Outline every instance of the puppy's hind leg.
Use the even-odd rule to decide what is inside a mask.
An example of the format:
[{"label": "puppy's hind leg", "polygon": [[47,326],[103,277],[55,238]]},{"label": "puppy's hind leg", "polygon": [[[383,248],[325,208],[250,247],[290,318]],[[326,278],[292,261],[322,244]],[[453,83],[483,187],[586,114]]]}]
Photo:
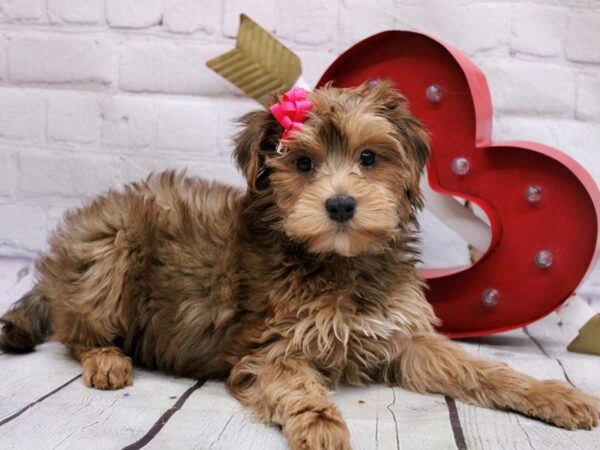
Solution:
[{"label": "puppy's hind leg", "polygon": [[123,350],[115,345],[117,341],[122,341],[127,329],[127,318],[122,311],[122,289],[114,286],[122,286],[124,282],[113,274],[107,264],[97,264],[88,269],[86,276],[94,280],[99,279],[98,283],[86,283],[79,279],[75,289],[55,301],[53,313],[53,338],[67,347],[73,356],[81,361],[83,370],[83,380],[87,386],[105,390],[122,388],[132,384],[133,367],[131,359],[124,354]]},{"label": "puppy's hind leg", "polygon": [[406,346],[398,359],[393,362],[384,377],[391,383],[400,385],[408,389],[423,393],[427,392],[444,394],[469,403],[492,408],[515,411],[567,429],[590,429],[598,424],[599,412],[599,404],[598,399],[572,387],[566,383],[554,380],[538,380],[515,371],[503,363],[485,360],[472,356],[455,343],[440,335],[431,333],[413,337]]},{"label": "puppy's hind leg", "polygon": [[83,378],[84,382],[87,386],[102,390],[114,390],[123,388],[132,385],[133,381],[133,367],[131,359],[124,354],[119,348],[110,346],[89,349],[75,348],[71,347],[70,349],[73,354],[81,360],[83,371]]},{"label": "puppy's hind leg", "polygon": [[60,314],[55,314],[56,320],[53,338],[63,344],[75,358],[81,361],[83,381],[87,386],[102,390],[109,390],[120,389],[133,384],[133,368],[132,361],[121,348],[115,346],[115,342],[122,340],[122,334],[111,328],[103,321],[99,320],[100,316],[98,310],[94,320],[80,313],[70,311],[65,308],[65,302],[61,302]]},{"label": "puppy's hind leg", "polygon": [[25,352],[33,350],[36,345],[44,341],[51,333],[51,328],[49,306],[48,300],[34,289],[26,294],[7,311],[0,319],[0,350],[12,352]]},{"label": "puppy's hind leg", "polygon": [[55,324],[53,337],[67,348],[73,356],[81,361],[83,381],[87,386],[102,390],[111,390],[123,388],[133,384],[133,366],[131,358],[125,355],[122,349],[113,344],[120,340],[120,335],[113,330],[108,331],[108,327],[99,320],[93,321],[81,314],[72,312],[65,309],[61,309]]}]

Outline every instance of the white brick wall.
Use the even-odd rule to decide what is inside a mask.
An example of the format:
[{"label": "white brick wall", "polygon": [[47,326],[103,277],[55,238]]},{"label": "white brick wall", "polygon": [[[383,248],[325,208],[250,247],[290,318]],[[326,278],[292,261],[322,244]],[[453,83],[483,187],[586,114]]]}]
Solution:
[{"label": "white brick wall", "polygon": [[104,0],[48,0],[47,7],[47,17],[49,22],[55,24],[65,23],[68,24],[102,24],[105,18],[105,9]]},{"label": "white brick wall", "polygon": [[101,133],[101,140],[100,147],[117,147],[123,151],[140,153],[145,149],[149,149],[156,139],[157,117],[157,101],[152,98],[117,95],[112,95],[104,100],[102,108]]},{"label": "white brick wall", "polygon": [[184,94],[206,96],[221,96],[233,91],[227,82],[213,72],[204,67],[204,62],[212,57],[230,49],[227,45],[194,40],[182,40],[172,41],[167,39],[159,40],[136,40],[130,39],[122,45],[119,69],[120,88],[125,91],[143,93]]},{"label": "white brick wall", "polygon": [[46,116],[46,102],[45,95],[38,90],[0,88],[0,136],[8,141],[11,140],[18,140],[30,143],[40,143],[44,140]]},{"label": "white brick wall", "polygon": [[[471,56],[486,72],[495,104],[495,139],[533,139],[560,148],[580,160],[600,182],[600,0],[585,0],[267,0],[0,0],[0,254],[30,254],[44,246],[44,241],[65,208],[73,206],[103,190],[144,176],[151,170],[188,167],[188,172],[243,185],[230,160],[232,119],[257,106],[204,66],[206,60],[233,47],[240,13],[245,12],[271,30],[302,57],[305,79],[314,84],[327,66],[347,47],[370,34],[392,28],[420,30],[442,38]],[[463,246],[431,218],[425,217],[425,259],[431,262],[450,263],[464,259]],[[441,253],[434,248],[441,242],[453,251]]]},{"label": "white brick wall", "polygon": [[44,15],[44,0],[0,0],[0,10],[2,19],[6,21],[30,21],[35,22],[40,20]]},{"label": "white brick wall", "polygon": [[46,127],[48,140],[53,141],[69,143],[94,143],[98,141],[101,114],[100,101],[97,95],[92,93],[72,91],[54,91],[49,96]]},{"label": "white brick wall", "polygon": [[8,40],[8,79],[13,83],[49,83],[108,85],[113,82],[115,65],[117,61],[117,48],[112,39],[102,34],[95,36],[83,36],[57,32],[52,29],[61,27],[50,26],[51,33],[24,33],[22,29],[27,25],[17,26],[18,30],[7,34]]},{"label": "white brick wall", "polygon": [[149,28],[160,24],[164,10],[164,0],[106,0],[106,18],[108,23],[111,27],[132,28]]},{"label": "white brick wall", "polygon": [[163,17],[163,26],[165,30],[176,33],[184,33],[189,34],[201,31],[208,34],[214,34],[221,30],[221,20],[222,0],[204,0],[201,2],[197,0],[165,0],[165,5]]}]

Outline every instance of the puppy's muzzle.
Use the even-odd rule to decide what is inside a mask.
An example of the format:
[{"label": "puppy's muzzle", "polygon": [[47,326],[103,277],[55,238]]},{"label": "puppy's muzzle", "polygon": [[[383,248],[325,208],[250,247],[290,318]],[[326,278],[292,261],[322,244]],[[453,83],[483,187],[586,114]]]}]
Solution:
[{"label": "puppy's muzzle", "polygon": [[354,216],[356,209],[356,201],[352,196],[339,195],[327,199],[325,203],[325,208],[328,214],[331,219],[340,223],[346,222]]}]

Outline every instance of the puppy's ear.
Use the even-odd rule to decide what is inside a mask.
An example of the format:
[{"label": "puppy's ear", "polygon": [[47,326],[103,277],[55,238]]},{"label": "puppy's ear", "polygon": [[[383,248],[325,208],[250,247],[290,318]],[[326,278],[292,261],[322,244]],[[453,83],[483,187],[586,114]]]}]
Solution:
[{"label": "puppy's ear", "polygon": [[430,153],[429,134],[424,125],[409,111],[406,98],[394,89],[391,81],[382,81],[369,88],[366,94],[373,103],[378,106],[380,113],[393,123],[397,131],[398,139],[408,155],[411,164],[412,180],[408,193],[414,206],[421,208],[422,204],[419,185],[421,175]]},{"label": "puppy's ear", "polygon": [[238,119],[238,124],[242,126],[242,130],[234,137],[234,156],[237,166],[242,172],[247,181],[249,191],[255,191],[259,190],[263,183],[261,183],[263,174],[266,174],[265,159],[267,154],[275,152],[277,146],[283,130],[269,110],[258,110],[247,114]]},{"label": "puppy's ear", "polygon": [[368,95],[373,102],[380,107],[382,112],[396,127],[402,140],[402,144],[406,144],[406,150],[411,152],[419,168],[422,170],[426,163],[430,153],[429,140],[429,134],[424,125],[410,112],[406,98],[396,90],[395,90],[391,81],[386,80],[371,86],[367,83]]},{"label": "puppy's ear", "polygon": [[428,131],[419,119],[412,115],[404,103],[395,110],[396,124],[401,134],[404,138],[405,149],[412,155],[413,159],[416,163],[416,168],[419,173],[423,171],[430,154],[430,137]]}]

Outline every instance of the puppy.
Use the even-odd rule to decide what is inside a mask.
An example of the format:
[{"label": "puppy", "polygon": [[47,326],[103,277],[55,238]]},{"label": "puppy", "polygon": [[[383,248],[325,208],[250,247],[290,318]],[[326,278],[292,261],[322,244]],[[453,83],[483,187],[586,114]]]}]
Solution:
[{"label": "puppy", "polygon": [[37,260],[38,283],[3,318],[2,349],[26,352],[48,337],[63,343],[82,364],[85,384],[100,389],[120,389],[132,383],[132,364],[198,379],[225,377],[231,393],[267,423],[279,425],[294,449],[348,449],[349,431],[338,409],[328,397],[328,387],[341,383],[356,385],[381,382],[415,391],[444,394],[472,404],[518,412],[567,429],[588,428],[598,425],[598,400],[559,381],[538,381],[501,363],[479,359],[433,330],[437,320],[423,293],[424,283],[416,273],[416,211],[423,206],[418,182],[428,156],[428,135],[419,121],[409,113],[404,98],[386,82],[374,86],[351,89],[322,88],[308,95],[313,106],[302,128],[293,133],[282,152],[278,151],[283,129],[268,109],[251,113],[240,119],[244,129],[237,135],[234,156],[248,183],[246,192],[167,171],[109,194],[68,215],[50,241],[50,250]]}]

